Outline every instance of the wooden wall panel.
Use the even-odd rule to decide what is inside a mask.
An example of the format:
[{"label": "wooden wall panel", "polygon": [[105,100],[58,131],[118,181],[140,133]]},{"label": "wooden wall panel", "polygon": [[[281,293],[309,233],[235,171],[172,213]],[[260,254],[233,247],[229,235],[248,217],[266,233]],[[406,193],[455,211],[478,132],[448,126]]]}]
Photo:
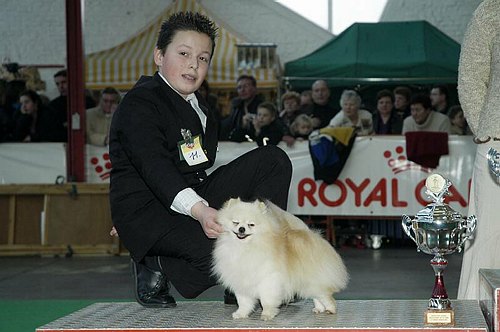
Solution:
[{"label": "wooden wall panel", "polygon": [[15,219],[14,244],[41,244],[41,238],[40,234],[41,230],[40,224],[41,212],[43,211],[44,197],[40,195],[20,195],[16,197]]}]

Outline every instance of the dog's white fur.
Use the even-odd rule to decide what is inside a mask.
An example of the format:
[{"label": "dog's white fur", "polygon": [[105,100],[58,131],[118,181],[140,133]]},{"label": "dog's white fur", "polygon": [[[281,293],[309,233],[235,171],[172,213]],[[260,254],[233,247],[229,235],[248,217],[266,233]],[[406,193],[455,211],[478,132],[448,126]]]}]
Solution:
[{"label": "dog's white fur", "polygon": [[224,228],[225,232],[217,239],[214,251],[214,271],[222,285],[235,293],[239,307],[232,315],[234,319],[245,318],[253,311],[258,299],[263,307],[261,318],[265,320],[271,320],[278,314],[280,305],[289,301],[296,295],[302,298],[312,298],[314,302],[313,312],[336,313],[336,304],[332,294],[344,289],[348,282],[348,274],[341,258],[330,244],[319,234],[311,230],[300,219],[269,202],[243,202],[239,199],[231,199],[218,211],[218,221]]}]

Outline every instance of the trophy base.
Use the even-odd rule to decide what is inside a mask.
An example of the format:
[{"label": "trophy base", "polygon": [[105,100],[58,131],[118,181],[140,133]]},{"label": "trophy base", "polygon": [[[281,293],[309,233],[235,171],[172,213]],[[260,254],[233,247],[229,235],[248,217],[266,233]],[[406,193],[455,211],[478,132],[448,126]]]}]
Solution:
[{"label": "trophy base", "polygon": [[455,326],[455,317],[453,309],[429,309],[424,312],[424,319],[426,325],[441,326]]}]

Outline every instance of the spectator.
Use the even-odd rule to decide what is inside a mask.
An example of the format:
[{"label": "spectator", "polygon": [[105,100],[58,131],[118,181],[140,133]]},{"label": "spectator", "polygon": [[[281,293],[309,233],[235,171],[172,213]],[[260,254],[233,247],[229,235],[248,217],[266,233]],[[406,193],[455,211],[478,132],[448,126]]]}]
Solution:
[{"label": "spectator", "polygon": [[92,145],[105,146],[109,145],[109,130],[111,123],[112,116],[120,100],[120,95],[119,91],[112,87],[107,87],[102,91],[99,106],[86,110],[86,127],[87,143]]},{"label": "spectator", "polygon": [[434,111],[437,111],[445,115],[447,115],[448,111],[448,106],[449,92],[447,87],[443,85],[437,85],[432,88],[430,94],[431,104]]},{"label": "spectator", "polygon": [[283,137],[284,133],[282,124],[279,123],[277,117],[277,111],[275,106],[269,102],[262,102],[257,109],[257,115],[252,119],[252,123],[249,129],[238,128],[232,131],[230,135],[230,140],[238,142],[249,141],[255,141],[259,146],[268,145],[277,145]]},{"label": "spectator", "polygon": [[455,106],[451,106],[448,112],[448,116],[450,120],[451,126],[451,134],[458,135],[471,135],[470,129],[468,127],[467,122],[464,116],[464,113],[460,105],[453,105]]},{"label": "spectator", "polygon": [[394,106],[396,114],[403,120],[411,115],[410,109],[411,91],[408,87],[401,86],[397,87],[393,90],[394,96]]},{"label": "spectator", "polygon": [[313,122],[314,128],[322,128],[328,125],[329,121],[338,113],[330,99],[331,93],[326,81],[322,80],[318,80],[313,83],[312,88],[312,94],[313,104],[309,112],[308,110],[306,113],[311,115]]},{"label": "spectator", "polygon": [[340,105],[342,108],[340,112],[332,118],[328,126],[331,127],[354,127],[355,131],[358,136],[369,135],[373,133],[372,114],[365,110],[360,109],[361,103],[361,98],[357,92],[353,90],[344,90],[340,99]]},{"label": "spectator", "polygon": [[0,78],[0,143],[7,141],[11,131],[11,117],[8,113],[5,107],[6,91],[7,82]]},{"label": "spectator", "polygon": [[21,107],[14,115],[14,119],[13,141],[20,142],[53,142],[57,141],[55,115],[53,110],[43,105],[41,98],[34,90],[26,90],[20,94],[20,101]]},{"label": "spectator", "polygon": [[305,90],[301,92],[300,97],[300,105],[302,109],[309,107],[313,105],[312,94],[312,90]]},{"label": "spectator", "polygon": [[312,120],[308,115],[304,114],[299,114],[295,119],[290,126],[290,132],[291,136],[295,138],[295,140],[301,141],[302,140],[307,140],[313,129],[313,124]]},{"label": "spectator", "polygon": [[252,76],[246,75],[241,75],[237,80],[237,89],[238,97],[234,98],[231,103],[231,112],[228,118],[222,121],[220,136],[220,140],[227,140],[230,133],[234,130],[249,130],[252,124],[252,122],[257,112],[257,106],[264,101],[264,98],[258,94],[256,79]]},{"label": "spectator", "polygon": [[395,109],[393,108],[394,102],[394,97],[391,91],[387,90],[382,90],[378,92],[376,97],[377,101],[377,109],[373,116],[373,126],[375,134],[384,135],[400,135],[402,130],[403,119],[397,115]]},{"label": "spectator", "polygon": [[291,91],[284,93],[281,99],[283,108],[279,115],[280,118],[285,126],[288,128],[300,112],[300,95],[296,92]]},{"label": "spectator", "polygon": [[[63,69],[54,74],[54,81],[59,92],[60,96],[55,98],[49,103],[49,107],[53,109],[55,113],[56,117],[56,131],[57,141],[67,142],[68,130],[68,124],[67,99],[68,91],[67,70]],[[89,96],[85,94],[85,109],[91,108],[96,106],[94,100]]]},{"label": "spectator", "polygon": [[427,95],[419,94],[412,97],[410,104],[411,112],[411,116],[404,120],[403,125],[402,134],[413,131],[424,131],[445,132],[449,134],[451,130],[451,125],[447,116],[440,113],[432,111],[430,97]]}]

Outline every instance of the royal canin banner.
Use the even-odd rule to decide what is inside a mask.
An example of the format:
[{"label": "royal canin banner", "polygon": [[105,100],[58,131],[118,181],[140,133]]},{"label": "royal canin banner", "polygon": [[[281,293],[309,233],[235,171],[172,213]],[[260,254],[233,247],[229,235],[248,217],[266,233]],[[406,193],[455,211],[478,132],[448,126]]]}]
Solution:
[{"label": "royal canin banner", "polygon": [[[439,173],[451,181],[450,194],[446,201],[455,209],[466,216],[467,211],[471,177],[476,148],[471,136],[449,136],[449,155],[441,156],[438,167],[434,169],[426,168],[407,160],[406,151],[406,144],[404,136],[372,136],[356,138],[352,151],[341,173],[335,183],[329,185],[323,182],[314,180],[313,166],[308,147],[308,142],[298,142],[292,147],[288,147],[281,142],[280,147],[289,155],[293,166],[293,174],[289,197],[288,211],[298,215],[318,215],[374,217],[398,217],[404,214],[414,215],[428,203],[429,199],[425,193],[425,180],[431,173]],[[65,175],[64,145],[60,144],[41,143],[35,144],[18,143],[16,144],[0,144],[0,178],[3,183],[54,183],[56,175]],[[86,174],[88,183],[109,183],[111,164],[107,148],[86,145]],[[210,171],[255,148],[255,143],[242,143],[220,142],[216,163]]]}]

